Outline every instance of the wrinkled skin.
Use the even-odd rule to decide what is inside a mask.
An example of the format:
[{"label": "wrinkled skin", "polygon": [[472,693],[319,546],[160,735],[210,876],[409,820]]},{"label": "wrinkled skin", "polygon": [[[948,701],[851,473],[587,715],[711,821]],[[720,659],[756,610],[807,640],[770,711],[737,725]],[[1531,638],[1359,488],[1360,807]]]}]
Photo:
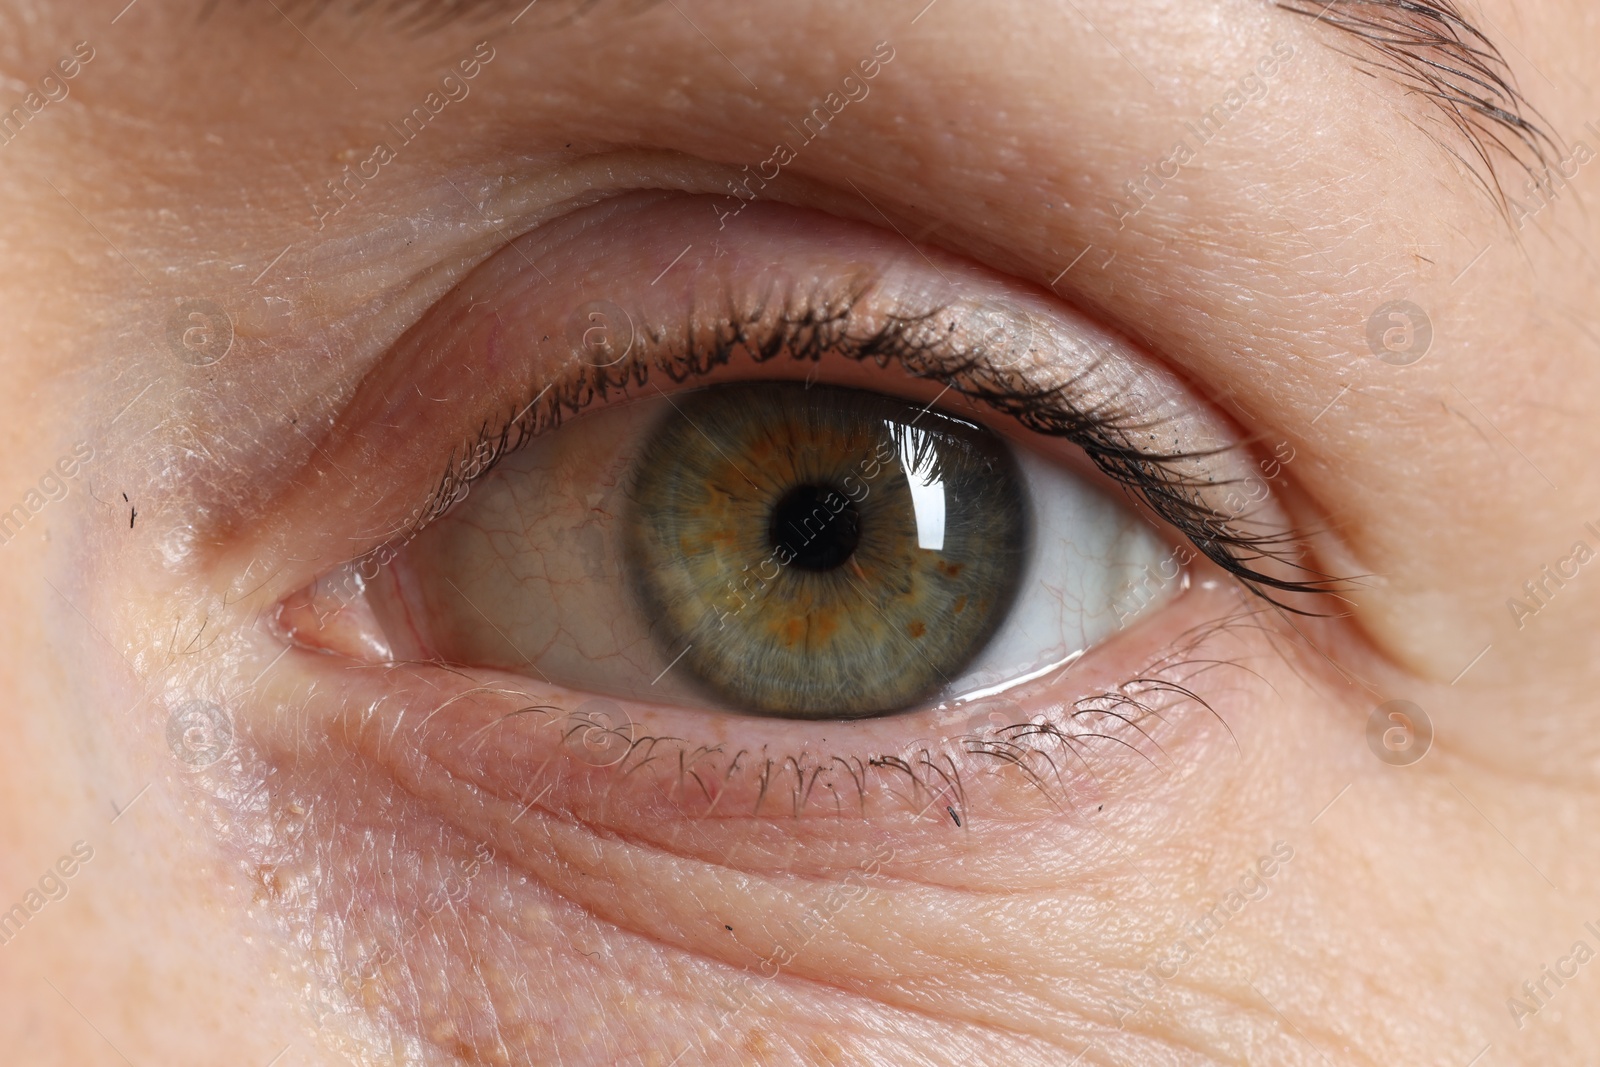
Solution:
[{"label": "wrinkled skin", "polygon": [[[1470,151],[1432,105],[1358,69],[1335,30],[1257,3],[889,4],[744,5],[720,0],[598,8],[569,24],[555,1],[418,36],[347,16],[224,2],[203,22],[193,3],[39,3],[0,6],[6,108],[83,39],[95,57],[0,152],[0,316],[5,336],[3,507],[20,500],[81,441],[94,453],[0,553],[4,592],[1,903],[42,902],[0,951],[4,1059],[27,1064],[1201,1064],[1584,1064],[1600,1040],[1600,981],[1574,943],[1600,949],[1600,856],[1587,846],[1600,813],[1599,578],[1586,567],[1520,617],[1506,604],[1600,523],[1597,226],[1593,166],[1519,229],[1455,161]],[[418,324],[472,301],[455,287],[520,234],[538,235],[584,205],[651,189],[717,198],[882,40],[895,56],[761,198],[843,219],[862,242],[831,253],[857,265],[898,248],[1102,324],[1255,442],[1293,445],[1273,493],[1309,535],[1317,566],[1354,581],[1310,619],[1280,613],[1198,564],[1187,590],[1018,703],[1048,717],[1137,677],[1165,677],[1205,701],[1150,691],[1139,731],[1039,747],[1023,768],[945,747],[933,717],[887,719],[829,738],[825,725],[734,720],[691,706],[639,711],[651,734],[774,756],[778,785],[712,757],[718,806],[672,755],[625,776],[612,734],[568,719],[579,698],[530,680],[421,666],[373,668],[372,620],[353,608],[318,651],[292,639],[274,607],[414,509],[456,437],[368,451],[342,421],[365,376],[424,377],[391,363]],[[1562,145],[1595,144],[1597,15],[1580,0],[1486,0],[1484,25]],[[1294,56],[1166,188],[1121,225],[1111,199],[1280,41]],[[495,58],[340,211],[324,186],[486,39]],[[617,227],[535,257],[554,300],[577,300],[576,262],[599,255],[640,291],[670,262],[648,230]],[[841,801],[797,803],[783,757],[882,756],[934,737],[927,764],[826,779]],[[1426,310],[1435,336],[1426,357],[1403,367],[1372,358],[1366,323],[1381,303],[1402,297]],[[1421,762],[1396,767],[1367,743],[1374,708],[1400,697],[1427,711],[1435,737]],[[221,363],[181,359],[167,322],[182,299],[227,307],[237,336]],[[232,742],[216,762],[175,759],[168,723],[193,698],[226,707]],[[715,270],[716,214],[704,209],[704,236],[678,272]],[[532,701],[563,731],[494,724]],[[933,398],[890,367],[867,385]],[[428,384],[468,392],[470,362]],[[1518,163],[1495,157],[1508,192],[1522,196]]]}]

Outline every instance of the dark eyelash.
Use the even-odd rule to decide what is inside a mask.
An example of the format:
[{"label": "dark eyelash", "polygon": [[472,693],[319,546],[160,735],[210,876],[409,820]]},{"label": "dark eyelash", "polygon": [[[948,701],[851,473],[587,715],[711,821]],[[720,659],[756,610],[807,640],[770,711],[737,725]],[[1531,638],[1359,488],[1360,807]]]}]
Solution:
[{"label": "dark eyelash", "polygon": [[[665,347],[652,359],[630,359],[605,369],[586,364],[567,380],[547,386],[497,427],[486,421],[474,443],[452,455],[445,472],[406,537],[442,515],[501,460],[597,401],[647,385],[657,371],[679,385],[727,365],[742,354],[762,364],[789,353],[793,360],[816,363],[825,355],[885,366],[897,364],[912,377],[935,381],[1040,435],[1064,439],[1080,447],[1101,471],[1146,505],[1215,564],[1275,606],[1302,615],[1319,614],[1284,602],[1282,594],[1334,593],[1345,581],[1316,571],[1298,559],[1305,539],[1293,530],[1261,532],[1241,529],[1205,496],[1234,482],[1203,480],[1185,470],[1193,462],[1222,452],[1153,452],[1138,446],[1135,439],[1148,436],[1158,426],[1107,404],[1086,407],[1072,396],[1075,380],[1041,387],[1020,374],[986,364],[983,352],[955,348],[934,322],[942,310],[890,318],[868,333],[852,333],[852,315],[859,293],[840,299],[790,299],[777,314],[763,307],[727,314],[712,327],[710,341],[696,340],[704,331],[691,321],[681,348]],[[1260,569],[1268,564],[1305,577],[1282,577]],[[661,346],[666,334],[658,330],[650,339]]]},{"label": "dark eyelash", "polygon": [[[1222,721],[1216,710],[1197,690],[1197,680],[1213,671],[1241,668],[1230,660],[1196,657],[1197,648],[1230,631],[1261,629],[1260,610],[1247,607],[1176,636],[1166,651],[1130,681],[1080,698],[1067,706],[1002,725],[978,726],[940,742],[924,739],[898,751],[863,757],[804,752],[777,757],[767,750],[730,749],[722,745],[702,746],[680,737],[647,735],[575,712],[563,728],[567,737],[592,735],[596,730],[628,748],[614,766],[626,777],[653,763],[677,764],[678,787],[715,803],[707,781],[724,781],[740,770],[756,776],[762,786],[748,814],[754,818],[767,806],[799,816],[831,798],[836,812],[848,801],[840,792],[852,790],[863,807],[876,789],[900,796],[918,816],[937,811],[936,799],[949,802],[944,809],[957,828],[970,828],[975,813],[967,798],[963,768],[1013,771],[1058,809],[1072,807],[1059,790],[1070,773],[1097,774],[1098,761],[1119,752],[1134,756],[1156,769],[1165,753],[1153,732],[1155,725],[1182,715],[1205,714]],[[534,704],[512,714],[560,714],[560,708]]]}]

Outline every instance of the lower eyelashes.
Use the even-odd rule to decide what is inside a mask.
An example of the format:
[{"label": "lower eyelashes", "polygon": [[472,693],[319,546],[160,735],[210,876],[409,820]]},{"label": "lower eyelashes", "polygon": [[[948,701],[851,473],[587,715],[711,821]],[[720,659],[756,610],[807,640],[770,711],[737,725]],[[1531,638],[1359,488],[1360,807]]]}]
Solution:
[{"label": "lower eyelashes", "polygon": [[1021,475],[1003,443],[982,428],[870,392],[763,382],[708,389],[679,402],[647,444],[624,525],[627,565],[665,656],[678,655],[697,680],[742,711],[806,718],[847,718],[898,710],[932,696],[951,683],[985,644],[1014,600],[1028,550],[1027,505]]}]

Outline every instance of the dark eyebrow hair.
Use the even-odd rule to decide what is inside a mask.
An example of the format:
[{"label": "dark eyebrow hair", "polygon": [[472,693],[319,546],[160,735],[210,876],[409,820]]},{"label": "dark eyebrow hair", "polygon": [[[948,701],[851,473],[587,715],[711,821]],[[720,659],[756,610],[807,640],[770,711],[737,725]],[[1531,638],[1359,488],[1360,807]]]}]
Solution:
[{"label": "dark eyebrow hair", "polygon": [[1559,155],[1559,145],[1541,124],[1543,119],[1521,93],[1499,48],[1461,10],[1455,0],[1273,0],[1280,8],[1312,19],[1347,35],[1348,47],[1337,48],[1369,72],[1385,72],[1409,92],[1428,98],[1466,143],[1465,152],[1429,131],[1439,145],[1456,157],[1503,212],[1509,211],[1509,200],[1500,179],[1499,164],[1510,160],[1539,182],[1547,180],[1553,154]]}]

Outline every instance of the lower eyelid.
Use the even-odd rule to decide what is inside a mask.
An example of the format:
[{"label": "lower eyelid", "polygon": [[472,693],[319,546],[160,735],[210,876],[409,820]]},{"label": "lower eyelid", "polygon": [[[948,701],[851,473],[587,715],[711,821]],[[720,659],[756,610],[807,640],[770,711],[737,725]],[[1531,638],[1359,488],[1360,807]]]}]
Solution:
[{"label": "lower eyelid", "polygon": [[822,820],[838,829],[839,821],[911,832],[960,824],[1053,820],[1066,810],[1092,809],[1173,765],[1217,756],[1230,746],[1225,726],[1203,694],[1240,680],[1218,676],[1239,653],[1226,629],[1208,625],[1240,604],[1234,587],[1203,583],[1162,613],[1089,653],[1066,671],[998,698],[874,720],[813,722],[708,715],[698,710],[599,698],[496,672],[404,663],[363,666],[294,649],[262,695],[275,706],[298,709],[276,742],[291,751],[308,735],[337,737],[430,796],[470,787],[479,793],[483,833],[526,808],[631,835],[670,835],[683,819],[735,829],[752,821]]}]

